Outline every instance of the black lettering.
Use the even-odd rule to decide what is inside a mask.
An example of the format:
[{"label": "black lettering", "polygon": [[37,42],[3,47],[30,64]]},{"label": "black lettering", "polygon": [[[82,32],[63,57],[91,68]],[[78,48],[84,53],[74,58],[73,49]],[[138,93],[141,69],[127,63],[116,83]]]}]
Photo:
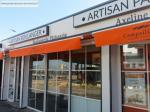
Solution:
[{"label": "black lettering", "polygon": [[118,11],[120,12],[119,6],[116,4],[115,4],[113,12],[114,13]]},{"label": "black lettering", "polygon": [[112,6],[109,6],[107,7],[108,13],[106,14],[111,15],[112,13]]},{"label": "black lettering", "polygon": [[118,17],[116,24],[116,26],[121,24],[121,21]]},{"label": "black lettering", "polygon": [[143,19],[143,15],[138,15],[138,20],[142,20]]},{"label": "black lettering", "polygon": [[98,11],[94,11],[94,19],[98,18],[97,19],[99,18],[98,13]]},{"label": "black lettering", "polygon": [[104,10],[105,9],[104,13],[105,11],[105,17],[107,14],[107,8],[105,6]]},{"label": "black lettering", "polygon": [[123,23],[126,23],[126,19],[122,19]]},{"label": "black lettering", "polygon": [[93,20],[93,18],[92,13],[89,13],[88,20],[88,21]]},{"label": "black lettering", "polygon": [[102,17],[103,16],[103,12],[104,8],[100,8],[102,9],[99,9],[100,16]]},{"label": "black lettering", "polygon": [[136,7],[136,5],[141,1],[139,0],[134,0],[134,7]]},{"label": "black lettering", "polygon": [[128,0],[126,0],[126,3],[121,2],[121,10],[125,9],[123,8],[128,9],[129,7]]},{"label": "black lettering", "polygon": [[146,3],[150,3],[150,0],[142,0],[141,3],[142,6],[144,2],[145,3],[146,1]]},{"label": "black lettering", "polygon": [[146,13],[143,15],[145,20],[146,19],[148,18],[148,13]]},{"label": "black lettering", "polygon": [[130,22],[131,20],[131,18],[127,18],[127,22]]}]

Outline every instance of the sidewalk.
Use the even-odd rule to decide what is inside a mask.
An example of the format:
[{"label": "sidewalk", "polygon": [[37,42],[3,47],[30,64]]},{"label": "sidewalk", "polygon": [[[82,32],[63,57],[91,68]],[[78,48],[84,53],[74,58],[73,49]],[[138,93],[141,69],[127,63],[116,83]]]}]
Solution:
[{"label": "sidewalk", "polygon": [[31,110],[24,108],[26,109],[19,109],[12,106],[8,104],[6,104],[8,103],[4,101],[0,101],[0,112],[36,112]]}]

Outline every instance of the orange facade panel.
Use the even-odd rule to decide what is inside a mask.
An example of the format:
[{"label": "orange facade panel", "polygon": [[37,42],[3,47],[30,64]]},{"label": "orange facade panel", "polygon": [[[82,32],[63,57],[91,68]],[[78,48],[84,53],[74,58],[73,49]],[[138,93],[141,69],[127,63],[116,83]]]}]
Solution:
[{"label": "orange facade panel", "polygon": [[121,44],[125,44],[134,42],[138,42],[146,40],[149,40],[150,38],[150,21],[145,21],[147,22],[138,23],[130,25],[125,26],[112,29],[109,29],[104,31],[96,32],[93,34],[96,46],[99,47],[99,46],[108,45]]},{"label": "orange facade panel", "polygon": [[81,47],[81,41],[80,37],[74,37],[76,38],[71,38],[57,41],[51,42],[46,43],[42,44],[29,47],[21,48],[13,50],[10,51],[9,54],[10,57],[15,57],[24,56],[38,54],[43,54],[55,52],[67,51],[72,50],[80,49]]},{"label": "orange facade panel", "polygon": [[4,59],[3,58],[3,52],[0,52],[0,60]]}]

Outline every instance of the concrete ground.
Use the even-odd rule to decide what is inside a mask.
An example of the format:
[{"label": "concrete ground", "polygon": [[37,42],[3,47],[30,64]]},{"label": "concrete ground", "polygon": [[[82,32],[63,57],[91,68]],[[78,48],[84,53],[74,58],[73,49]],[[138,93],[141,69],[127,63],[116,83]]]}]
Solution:
[{"label": "concrete ground", "polygon": [[31,110],[24,108],[26,109],[19,109],[11,105],[4,101],[0,101],[0,112],[36,112]]}]

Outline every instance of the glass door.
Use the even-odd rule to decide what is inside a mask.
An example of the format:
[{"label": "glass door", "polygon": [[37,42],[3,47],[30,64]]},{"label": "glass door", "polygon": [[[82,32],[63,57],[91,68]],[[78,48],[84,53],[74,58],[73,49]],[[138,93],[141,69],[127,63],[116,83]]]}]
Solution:
[{"label": "glass door", "polygon": [[15,70],[16,66],[16,59],[15,58],[11,58],[10,61],[10,69],[9,78],[9,82],[8,95],[8,101],[13,102],[14,102],[15,92],[15,78],[16,68]]},{"label": "glass door", "polygon": [[59,53],[54,53],[48,54],[48,74],[47,89],[46,112],[68,112],[68,93],[69,87],[68,89],[69,81],[69,52],[63,52]]},{"label": "glass door", "polygon": [[30,57],[30,69],[29,80],[28,95],[28,106],[35,109],[36,110],[40,111],[44,111],[44,100],[45,84],[45,66],[46,68],[45,64],[46,66],[45,59],[45,55],[34,55]]},{"label": "glass door", "polygon": [[22,58],[20,57],[19,56],[16,60],[16,79],[15,84],[16,82],[15,87],[15,101],[17,101],[17,103],[20,99],[20,87],[21,83],[20,85],[21,79],[21,66]]}]

